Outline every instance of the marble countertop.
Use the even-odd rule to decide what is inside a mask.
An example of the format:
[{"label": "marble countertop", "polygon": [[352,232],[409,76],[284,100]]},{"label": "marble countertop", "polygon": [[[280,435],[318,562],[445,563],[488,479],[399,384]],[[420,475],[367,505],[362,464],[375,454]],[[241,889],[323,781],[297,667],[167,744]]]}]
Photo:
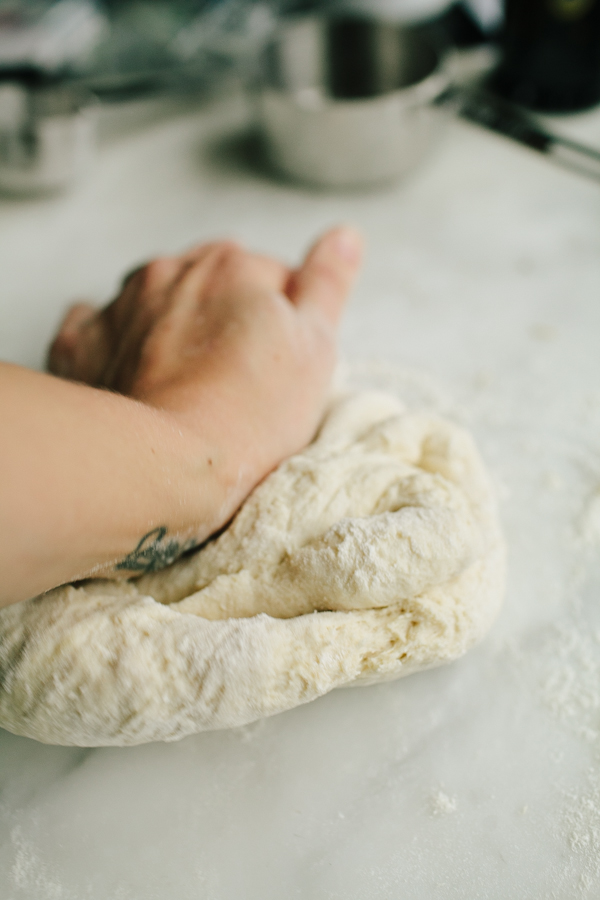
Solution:
[{"label": "marble countertop", "polygon": [[[5,900],[393,900],[592,898],[600,897],[600,186],[562,170],[526,149],[466,124],[454,121],[437,151],[409,180],[371,193],[321,194],[272,180],[245,153],[246,107],[234,97],[204,107],[164,104],[126,106],[104,115],[99,160],[91,178],[71,194],[54,199],[0,202],[0,358],[37,367],[66,303],[82,297],[101,302],[111,295],[123,273],[140,261],[216,235],[232,236],[257,249],[295,261],[318,231],[343,219],[360,225],[369,240],[368,260],[343,325],[342,348],[348,380],[398,391],[410,404],[440,411],[472,429],[497,485],[511,560],[506,605],[489,638],[454,665],[381,686],[335,692],[312,704],[242,729],[198,735],[176,744],[92,750],[50,747],[0,731],[0,897]],[[600,112],[563,125],[600,145]]]}]

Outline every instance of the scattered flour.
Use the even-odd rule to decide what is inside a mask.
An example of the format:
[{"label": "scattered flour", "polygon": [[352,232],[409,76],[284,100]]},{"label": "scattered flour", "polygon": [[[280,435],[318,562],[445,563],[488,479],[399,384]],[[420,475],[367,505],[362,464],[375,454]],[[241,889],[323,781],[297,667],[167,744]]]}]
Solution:
[{"label": "scattered flour", "polygon": [[598,546],[600,543],[600,489],[595,489],[587,499],[584,505],[583,511],[577,524],[577,533],[582,542],[590,546]]},{"label": "scattered flour", "polygon": [[564,822],[569,846],[580,867],[579,888],[582,893],[598,886],[600,879],[600,780],[597,769],[592,769],[589,774],[588,790],[581,794],[569,793],[564,814]]},{"label": "scattered flour", "polygon": [[[562,875],[566,883],[574,884],[581,895],[596,897],[600,881],[600,632],[579,621],[570,621],[554,628],[537,652],[535,665],[541,673],[539,684],[543,701],[555,717],[573,734],[585,742],[591,753],[593,764],[587,773],[585,786],[579,791],[563,791],[564,805],[557,822],[571,855],[565,861]],[[563,753],[555,753],[552,757],[558,765],[563,764]]]},{"label": "scattered flour", "polygon": [[401,397],[408,407],[438,414],[462,423],[468,418],[465,409],[457,403],[449,391],[425,370],[398,365],[386,360],[365,359],[341,364],[338,375],[339,382],[356,389],[366,389],[381,390]]},{"label": "scattered flour", "polygon": [[17,826],[11,832],[11,842],[14,849],[14,858],[11,869],[11,877],[14,887],[29,900],[80,900],[59,881],[48,865],[41,860],[34,845],[24,837],[21,827]]},{"label": "scattered flour", "polygon": [[441,790],[435,790],[430,796],[430,804],[431,814],[434,816],[438,816],[447,815],[455,812],[457,808],[457,798],[448,794]]},{"label": "scattered flour", "polygon": [[542,648],[540,657],[543,669],[541,687],[543,699],[555,715],[586,741],[596,742],[600,734],[600,633],[587,632],[573,623],[555,628]]}]

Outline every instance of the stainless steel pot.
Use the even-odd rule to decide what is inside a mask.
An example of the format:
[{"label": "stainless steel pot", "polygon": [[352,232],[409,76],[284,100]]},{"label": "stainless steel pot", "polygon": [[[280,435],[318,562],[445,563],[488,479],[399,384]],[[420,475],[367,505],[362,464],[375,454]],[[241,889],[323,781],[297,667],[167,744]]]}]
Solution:
[{"label": "stainless steel pot", "polygon": [[326,187],[355,187],[388,181],[402,176],[419,163],[435,143],[449,114],[434,103],[447,90],[450,80],[441,57],[419,29],[373,19],[312,16],[284,22],[264,55],[258,99],[259,114],[266,138],[271,163],[292,178]]}]

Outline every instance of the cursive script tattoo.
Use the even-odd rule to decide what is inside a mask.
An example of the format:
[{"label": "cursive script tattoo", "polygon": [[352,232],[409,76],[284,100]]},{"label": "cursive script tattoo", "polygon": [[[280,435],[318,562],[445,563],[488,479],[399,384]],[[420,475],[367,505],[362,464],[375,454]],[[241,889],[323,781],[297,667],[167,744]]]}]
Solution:
[{"label": "cursive script tattoo", "polygon": [[165,539],[168,531],[167,526],[159,526],[148,533],[142,538],[133,552],[129,554],[115,566],[116,569],[140,573],[154,572],[164,568],[171,564],[183,554],[193,548],[196,544],[193,540],[183,544],[177,539]]}]

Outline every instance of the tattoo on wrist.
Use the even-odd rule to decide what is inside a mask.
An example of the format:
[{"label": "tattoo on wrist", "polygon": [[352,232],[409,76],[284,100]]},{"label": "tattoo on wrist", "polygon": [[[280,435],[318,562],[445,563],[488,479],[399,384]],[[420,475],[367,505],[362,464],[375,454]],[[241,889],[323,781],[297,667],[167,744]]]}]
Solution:
[{"label": "tattoo on wrist", "polygon": [[133,552],[129,554],[114,567],[118,570],[123,570],[142,574],[157,571],[166,567],[171,564],[183,554],[196,546],[194,539],[183,543],[176,539],[166,538],[168,530],[166,526],[159,526],[146,534],[142,538]]}]

